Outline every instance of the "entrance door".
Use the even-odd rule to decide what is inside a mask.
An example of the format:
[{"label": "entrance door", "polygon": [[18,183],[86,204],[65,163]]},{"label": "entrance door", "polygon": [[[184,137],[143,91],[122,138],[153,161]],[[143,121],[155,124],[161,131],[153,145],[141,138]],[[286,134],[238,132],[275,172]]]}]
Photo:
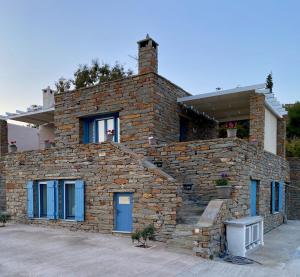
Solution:
[{"label": "entrance door", "polygon": [[256,208],[257,204],[257,196],[256,198],[257,192],[257,181],[255,180],[251,180],[250,189],[250,210],[251,216],[256,216],[257,214]]},{"label": "entrance door", "polygon": [[128,193],[124,192],[126,193],[115,193],[114,197],[115,209],[115,229],[116,231],[127,232],[131,232],[132,230],[132,216],[133,200],[132,193]]}]

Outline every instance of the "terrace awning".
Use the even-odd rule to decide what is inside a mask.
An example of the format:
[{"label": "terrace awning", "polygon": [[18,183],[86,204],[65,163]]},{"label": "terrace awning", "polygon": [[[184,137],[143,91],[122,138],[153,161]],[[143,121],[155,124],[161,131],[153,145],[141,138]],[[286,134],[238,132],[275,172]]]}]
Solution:
[{"label": "terrace awning", "polygon": [[286,112],[280,103],[276,99],[273,93],[270,93],[270,91],[265,89],[265,84],[259,84],[257,85],[241,87],[228,90],[222,90],[209,93],[202,94],[178,98],[177,102],[197,111],[203,113],[212,118],[220,122],[225,122],[234,120],[238,120],[249,119],[250,113],[250,95],[252,92],[265,94],[265,105],[278,117],[282,117]]},{"label": "terrace awning", "polygon": [[16,113],[8,113],[7,112],[5,116],[0,116],[0,119],[8,120],[12,120],[33,124],[40,125],[53,122],[54,120],[54,106],[53,108],[45,109],[39,109],[25,112],[21,111],[16,111]]}]

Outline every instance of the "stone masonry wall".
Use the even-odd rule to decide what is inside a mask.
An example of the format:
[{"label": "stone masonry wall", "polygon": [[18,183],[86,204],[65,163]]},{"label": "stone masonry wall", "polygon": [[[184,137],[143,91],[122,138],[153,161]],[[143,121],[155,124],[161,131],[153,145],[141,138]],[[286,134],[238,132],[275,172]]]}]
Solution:
[{"label": "stone masonry wall", "polygon": [[5,180],[4,169],[4,165],[2,161],[2,159],[0,156],[0,211],[2,211],[6,210],[6,197]]},{"label": "stone masonry wall", "polygon": [[249,141],[255,143],[262,149],[264,148],[264,134],[265,112],[265,103],[264,105],[265,96],[262,94],[254,93],[250,95],[250,116]]},{"label": "stone masonry wall", "polygon": [[82,139],[82,127],[80,123],[80,117],[89,116],[108,113],[119,112],[120,122],[120,137],[121,141],[135,148],[141,147],[148,142],[148,137],[153,134],[154,122],[153,123],[154,112],[153,103],[154,79],[154,74],[150,73],[148,74],[140,75],[127,78],[116,81],[104,83],[99,85],[55,95],[55,124],[56,128],[55,139],[56,145],[60,147],[70,145],[76,145],[80,143]]},{"label": "stone masonry wall", "polygon": [[[142,159],[136,154],[120,145],[108,143],[81,145],[18,153],[11,153],[5,157],[6,184],[7,190],[7,211],[12,214],[14,220],[21,222],[30,222],[34,224],[50,225],[67,227],[73,230],[84,230],[96,232],[110,233],[114,228],[114,211],[113,198],[114,192],[134,192],[133,219],[133,229],[139,229],[153,222],[157,230],[157,239],[163,241],[169,238],[176,225],[176,209],[181,201],[177,194],[178,185],[174,179]],[[71,178],[83,179],[85,183],[85,222],[77,222],[58,220],[47,220],[41,219],[27,220],[27,199],[26,182],[30,180],[69,179]]]},{"label": "stone masonry wall", "polygon": [[[240,152],[239,155],[244,166],[244,170],[240,172],[240,179],[242,183],[249,185],[249,178],[259,181],[257,195],[258,201],[257,210],[257,214],[264,217],[264,231],[267,232],[283,223],[283,216],[285,204],[285,187],[283,190],[283,212],[271,214],[271,185],[272,181],[285,183],[289,181],[289,164],[285,159],[277,155],[264,151],[259,150],[256,146],[249,144],[241,144]],[[251,202],[250,201],[249,193],[243,195],[244,198],[247,198],[247,203]]]},{"label": "stone masonry wall", "polygon": [[[170,142],[179,141],[179,110],[176,98],[188,95],[185,91],[155,73],[147,73],[91,87],[59,94],[55,95],[55,124],[56,128],[55,139],[56,145],[60,147],[70,145],[75,145],[80,143],[82,139],[82,126],[80,118],[90,116],[108,113],[119,112],[120,124],[120,140],[129,147],[143,153],[144,149],[148,143],[149,136],[153,136],[159,142]],[[211,128],[210,121],[206,130]],[[203,115],[197,116],[201,119]]]},{"label": "stone masonry wall", "polygon": [[290,170],[291,182],[289,187],[288,188],[287,201],[288,199],[287,209],[288,219],[293,220],[300,220],[300,158],[288,158],[288,159],[290,166]]},{"label": "stone masonry wall", "polygon": [[2,160],[3,156],[5,156],[8,152],[8,139],[7,126],[7,122],[3,120],[0,120],[0,211],[3,210],[5,210],[6,206],[6,198],[5,181],[5,177],[3,167],[4,166]]},{"label": "stone masonry wall", "polygon": [[234,188],[236,200],[231,208],[232,214],[237,218],[250,214],[250,183],[251,179],[259,181],[258,196],[258,205],[257,209],[258,215],[264,216],[265,220],[265,230],[266,232],[279,225],[283,222],[283,213],[271,214],[270,204],[271,200],[271,181],[284,182],[289,181],[289,167],[287,161],[281,157],[261,150],[255,146],[247,142],[240,139],[217,139],[206,141],[197,141],[182,143],[174,143],[148,148],[148,155],[150,160],[156,162],[162,162],[162,169],[175,178],[181,183],[193,183],[192,192],[200,198],[198,199],[210,200],[216,198],[215,181],[220,178],[221,173],[227,173],[230,183]]}]

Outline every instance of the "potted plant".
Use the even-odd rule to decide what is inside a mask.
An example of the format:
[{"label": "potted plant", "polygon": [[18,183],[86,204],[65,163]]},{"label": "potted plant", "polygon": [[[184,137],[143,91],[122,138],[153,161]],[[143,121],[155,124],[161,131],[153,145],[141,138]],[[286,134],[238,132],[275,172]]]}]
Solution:
[{"label": "potted plant", "polygon": [[148,240],[153,240],[155,231],[154,225],[152,224],[149,225],[141,231],[138,231],[132,234],[131,236],[133,243],[136,241],[137,241],[137,247],[149,248],[148,247]]},{"label": "potted plant", "polygon": [[231,121],[226,123],[227,135],[228,138],[236,137],[237,135],[237,122],[235,121]]},{"label": "potted plant", "polygon": [[228,176],[226,173],[222,173],[220,178],[215,181],[216,185],[217,197],[220,199],[230,199],[231,197],[231,185],[229,185]]},{"label": "potted plant", "polygon": [[17,150],[16,141],[11,141],[9,147],[10,145],[10,152],[15,153],[13,152],[17,152]]},{"label": "potted plant", "polygon": [[154,137],[152,136],[148,137],[149,146],[150,145],[156,145],[156,141]]},{"label": "potted plant", "polygon": [[0,227],[5,227],[6,222],[10,219],[10,215],[6,212],[0,212],[0,223],[2,223],[2,225],[0,225]]},{"label": "potted plant", "polygon": [[106,139],[107,142],[112,142],[114,138],[115,131],[113,129],[111,130],[107,130]]},{"label": "potted plant", "polygon": [[45,146],[45,149],[50,149],[48,148],[54,147],[55,143],[49,140],[45,140],[44,142]]}]

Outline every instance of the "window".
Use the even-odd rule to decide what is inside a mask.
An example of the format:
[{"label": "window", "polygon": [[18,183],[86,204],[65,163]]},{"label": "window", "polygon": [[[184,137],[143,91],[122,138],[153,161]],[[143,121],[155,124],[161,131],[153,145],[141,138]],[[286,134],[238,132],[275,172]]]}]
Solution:
[{"label": "window", "polygon": [[75,183],[65,182],[64,185],[65,197],[64,201],[65,211],[65,218],[68,219],[75,219]]},{"label": "window", "polygon": [[120,123],[118,114],[109,114],[105,115],[83,119],[83,143],[98,143],[106,141],[110,141],[119,142],[120,140]]},{"label": "window", "polygon": [[274,180],[271,184],[271,213],[274,213],[282,211],[283,205],[283,185],[282,183],[274,182]]},{"label": "window", "polygon": [[80,221],[84,221],[84,183],[82,180],[66,181],[51,180],[42,182],[36,181],[29,181],[27,184],[27,208],[28,218],[36,218],[59,219],[66,219]]},{"label": "window", "polygon": [[39,217],[47,217],[47,184],[45,183],[40,183],[38,184],[39,188],[38,190],[39,192]]}]

